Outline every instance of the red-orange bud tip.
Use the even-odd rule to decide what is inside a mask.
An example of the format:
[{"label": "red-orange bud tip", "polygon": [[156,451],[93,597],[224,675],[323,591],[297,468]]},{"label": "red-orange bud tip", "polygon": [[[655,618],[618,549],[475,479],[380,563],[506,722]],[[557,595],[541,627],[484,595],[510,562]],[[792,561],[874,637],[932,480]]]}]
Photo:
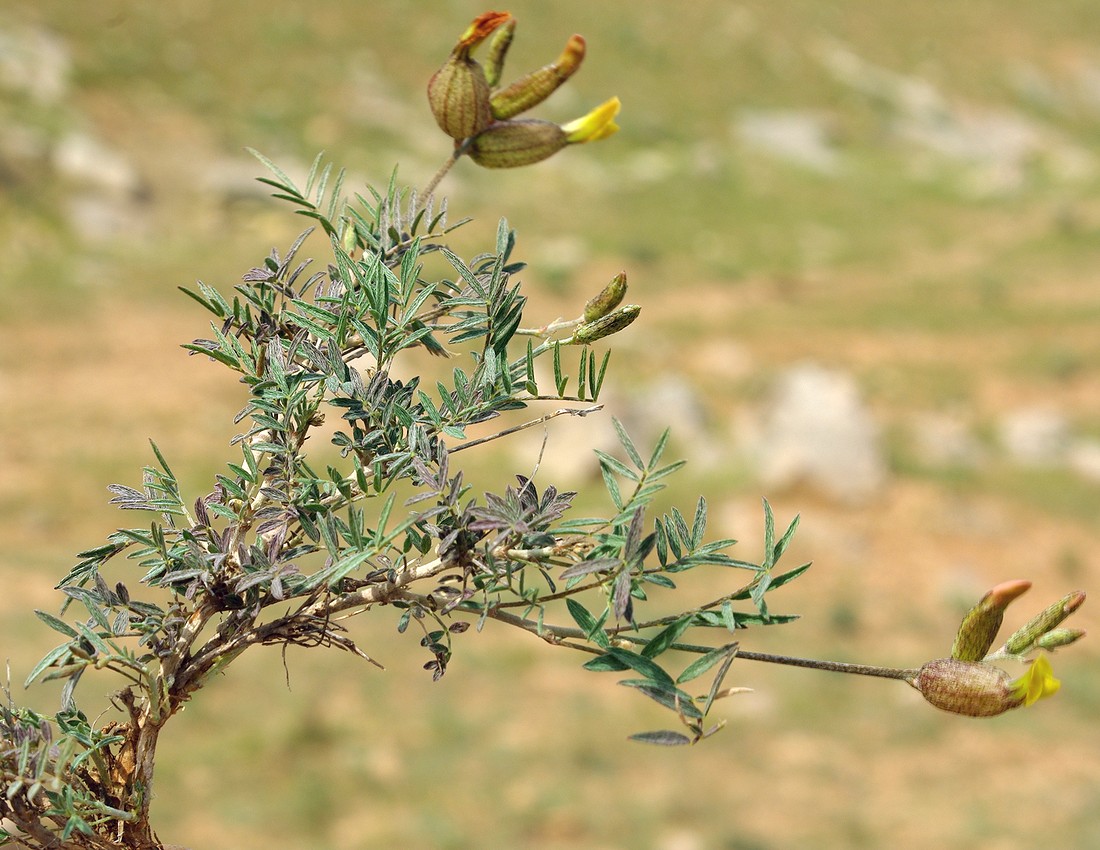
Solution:
[{"label": "red-orange bud tip", "polygon": [[1002,609],[1024,593],[1032,587],[1032,582],[1025,580],[1010,580],[999,584],[990,590],[983,601],[987,601]]},{"label": "red-orange bud tip", "polygon": [[460,50],[468,51],[479,44],[501,25],[508,21],[512,17],[509,12],[487,11],[473,20],[456,45],[455,50]]},{"label": "red-orange bud tip", "polygon": [[568,40],[556,63],[562,73],[567,76],[577,69],[583,60],[586,52],[586,42],[582,35],[573,34]]}]

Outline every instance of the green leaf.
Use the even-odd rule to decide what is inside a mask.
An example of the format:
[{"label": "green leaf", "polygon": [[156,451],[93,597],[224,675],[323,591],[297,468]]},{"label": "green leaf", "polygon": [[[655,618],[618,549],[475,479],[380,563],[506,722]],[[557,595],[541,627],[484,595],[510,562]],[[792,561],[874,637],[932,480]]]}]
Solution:
[{"label": "green leaf", "polygon": [[707,522],[707,505],[705,499],[701,495],[698,501],[693,523],[690,540],[692,549],[696,550],[701,546]]},{"label": "green leaf", "polygon": [[622,511],[624,507],[624,503],[622,497],[619,485],[609,467],[601,462],[601,473],[605,487],[613,504],[617,510]]},{"label": "green leaf", "polygon": [[474,291],[478,296],[484,300],[489,300],[489,295],[482,284],[470,268],[462,261],[460,257],[447,247],[440,245],[439,249],[463,279]]},{"label": "green leaf", "polygon": [[772,564],[778,562],[786,550],[794,536],[800,520],[800,516],[796,515],[778,542],[774,545],[772,560]]},{"label": "green leaf", "polygon": [[609,349],[605,353],[598,371],[591,380],[591,397],[592,401],[597,401],[599,397],[604,381],[611,353]]},{"label": "green leaf", "polygon": [[605,453],[597,449],[594,452],[600,460],[601,465],[627,479],[636,482],[640,482],[640,475],[612,456]]},{"label": "green leaf", "polygon": [[180,346],[187,350],[203,355],[207,356],[235,370],[240,369],[239,361],[227,354],[219,350],[196,344],[187,343]]},{"label": "green leaf", "polygon": [[585,633],[589,641],[593,642],[606,649],[611,645],[609,639],[601,625],[606,617],[606,608],[603,618],[598,620],[579,602],[572,598],[567,598],[566,603],[568,611],[578,625]]},{"label": "green leaf", "polygon": [[111,657],[115,656],[117,650],[106,641],[97,633],[83,623],[78,623],[77,626],[81,636],[90,642],[99,654],[105,657]]},{"label": "green leaf", "polygon": [[646,466],[643,462],[639,453],[633,442],[627,434],[623,425],[617,418],[613,417],[612,422],[622,446],[631,460],[639,470],[646,470]]},{"label": "green leaf", "polygon": [[769,503],[765,497],[763,503],[765,514],[764,545],[764,562],[762,566],[765,570],[770,568],[774,563],[775,557],[775,529],[774,516]]},{"label": "green leaf", "polygon": [[[281,183],[283,188],[300,194],[289,177],[270,160],[256,150],[250,147],[246,147],[245,150],[259,161],[278,178]],[[262,178],[261,178],[261,182],[270,182]]]},{"label": "green leaf", "polygon": [[677,684],[682,684],[697,678],[737,650],[738,643],[731,643],[715,649],[699,658],[686,667],[676,680]]},{"label": "green leaf", "polygon": [[663,687],[655,686],[653,682],[647,679],[641,680],[628,679],[619,681],[620,685],[633,688],[667,708],[689,718],[699,720],[703,717],[690,695],[674,687]]},{"label": "green leaf", "polygon": [[736,656],[737,650],[736,644],[734,645],[720,665],[713,681],[702,711],[704,715],[708,713],[733,662]]},{"label": "green leaf", "polygon": [[678,746],[689,745],[692,743],[692,739],[681,733],[670,730],[661,730],[648,732],[632,734],[628,739],[637,742],[661,746]]},{"label": "green leaf", "polygon": [[686,521],[680,511],[674,507],[671,513],[675,526],[677,538],[685,544],[690,550],[694,550],[695,546],[692,533],[688,528]]},{"label": "green leaf", "polygon": [[553,347],[553,366],[555,387],[559,398],[564,398],[568,383],[568,377],[563,373],[560,356],[561,346],[556,340]]},{"label": "green leaf", "polygon": [[734,632],[737,626],[733,611],[731,602],[727,599],[721,607],[721,617],[724,624],[730,632]]},{"label": "green leaf", "polygon": [[60,659],[68,654],[70,650],[70,643],[65,643],[56,647],[46,654],[35,666],[27,677],[24,683],[24,688],[28,687],[47,669]]},{"label": "green leaf", "polygon": [[666,428],[660,436],[653,450],[647,469],[652,470],[656,468],[665,450],[671,434],[671,429]]},{"label": "green leaf", "polygon": [[511,250],[511,244],[514,239],[514,233],[510,228],[507,219],[503,217],[499,221],[496,236],[496,253],[502,258],[506,256]]},{"label": "green leaf", "polygon": [[810,561],[794,569],[774,577],[770,580],[769,590],[773,590],[793,580],[809,569],[812,564]]},{"label": "green leaf", "polygon": [[586,400],[586,367],[589,351],[588,346],[582,346],[580,355],[578,381],[578,399],[582,401]]},{"label": "green leaf", "polygon": [[78,632],[71,626],[53,615],[41,610],[36,609],[34,612],[37,617],[53,629],[71,638],[78,638]]},{"label": "green leaf", "polygon": [[614,656],[609,654],[604,654],[593,659],[587,662],[583,666],[584,669],[595,672],[621,672],[631,667]]},{"label": "green leaf", "polygon": [[671,676],[662,668],[650,659],[639,654],[619,647],[613,647],[607,653],[658,685],[669,687],[674,687],[674,682]]},{"label": "green leaf", "polygon": [[691,625],[694,618],[694,614],[687,614],[665,628],[651,639],[642,651],[642,655],[647,658],[654,658],[669,649]]}]

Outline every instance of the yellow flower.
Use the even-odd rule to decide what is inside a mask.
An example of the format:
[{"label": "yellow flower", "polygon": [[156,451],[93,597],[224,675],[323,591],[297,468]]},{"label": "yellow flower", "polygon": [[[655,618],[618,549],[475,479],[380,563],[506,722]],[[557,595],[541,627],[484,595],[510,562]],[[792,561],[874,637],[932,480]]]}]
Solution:
[{"label": "yellow flower", "polygon": [[618,97],[613,97],[582,117],[566,124],[561,127],[568,143],[582,143],[600,140],[609,137],[620,129],[615,120],[621,108],[621,103]]},{"label": "yellow flower", "polygon": [[[505,88],[496,88],[515,30],[515,21],[507,12],[486,12],[474,20],[456,44],[448,60],[432,78],[428,87],[429,105],[440,128],[455,140],[456,156],[465,153],[482,166],[492,168],[517,167],[546,159],[567,145],[600,140],[614,134],[619,128],[615,121],[621,105],[617,97],[610,99],[583,117],[564,125],[533,119],[513,119],[544,100],[579,69],[586,52],[585,40],[580,35],[572,35],[556,61],[524,76]],[[471,51],[491,35],[485,67],[471,58]]]},{"label": "yellow flower", "polygon": [[1053,676],[1052,669],[1046,655],[1039,655],[1031,664],[1026,672],[1018,679],[1012,683],[1013,692],[1016,698],[1022,700],[1023,706],[1029,706],[1039,700],[1054,695],[1060,688],[1061,682]]}]

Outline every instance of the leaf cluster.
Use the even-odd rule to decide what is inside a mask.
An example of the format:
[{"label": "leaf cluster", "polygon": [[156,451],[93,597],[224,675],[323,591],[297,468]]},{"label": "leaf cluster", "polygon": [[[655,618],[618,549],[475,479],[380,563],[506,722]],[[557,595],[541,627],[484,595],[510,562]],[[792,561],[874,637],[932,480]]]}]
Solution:
[{"label": "leaf cluster", "polygon": [[[396,184],[344,201],[342,176],[318,158],[302,190],[262,156],[272,175],[262,180],[314,224],[284,254],[274,250],[227,294],[203,282],[185,292],[212,316],[209,334],[184,345],[186,350],[236,374],[245,394],[230,459],[204,494],[188,499],[158,446],[139,486],[112,485],[112,505],[146,515],[146,523],[118,530],[84,553],[58,585],[65,601],[58,612],[37,613],[63,640],[34,667],[26,682],[62,680],[62,710],[51,720],[9,706],[2,711],[6,745],[0,757],[7,788],[0,810],[28,836],[57,829],[97,847],[108,819],[122,847],[154,841],[147,810],[159,729],[204,685],[252,645],[335,646],[379,664],[353,641],[342,622],[349,616],[382,608],[397,610],[396,631],[418,633],[432,677],[444,676],[460,635],[494,620],[591,656],[589,670],[633,672],[624,683],[675,713],[688,732],[645,733],[639,741],[692,743],[714,730],[703,725],[736,653],[735,630],[792,619],[769,611],[765,597],[806,568],[773,575],[797,522],[776,541],[771,511],[765,503],[765,560],[757,565],[726,555],[734,540],[706,540],[707,503],[700,498],[689,519],[677,509],[654,516],[653,501],[682,463],[664,461],[667,432],[646,459],[617,421],[622,457],[596,452],[610,508],[607,517],[571,517],[574,494],[522,472],[503,491],[478,494],[467,480],[474,463],[459,468],[453,456],[562,416],[594,414],[610,360],[587,343],[621,328],[619,318],[599,326],[578,318],[526,329],[515,233],[501,220],[492,249],[465,261],[448,246],[447,215]],[[97,731],[76,708],[75,687],[89,671],[112,671],[121,683],[114,700],[122,716]],[[703,567],[720,571],[721,594],[704,604],[678,611],[674,600],[679,575]],[[468,430],[541,404],[551,411],[472,439]],[[307,237],[319,230],[327,241],[324,268],[301,256]],[[713,671],[709,693],[693,697],[682,686]],[[450,371],[428,379],[432,358],[447,358]],[[538,359],[549,360],[550,387],[540,386]],[[726,636],[708,644],[688,636],[714,631]],[[674,675],[668,661],[698,656]]]}]

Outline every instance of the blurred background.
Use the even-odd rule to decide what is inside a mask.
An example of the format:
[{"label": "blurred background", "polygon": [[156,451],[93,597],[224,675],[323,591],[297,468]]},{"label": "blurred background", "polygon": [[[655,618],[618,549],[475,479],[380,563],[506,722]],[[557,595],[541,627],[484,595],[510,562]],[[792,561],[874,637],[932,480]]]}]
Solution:
[{"label": "blurred background", "polygon": [[[589,41],[584,69],[533,115],[565,122],[617,93],[624,105],[617,137],[515,172],[487,172],[461,161],[443,185],[453,215],[477,219],[454,236],[459,251],[489,250],[500,215],[518,229],[531,326],[572,314],[617,271],[625,268],[642,318],[615,343],[606,401],[643,445],[671,425],[674,455],[691,461],[664,502],[687,509],[707,493],[713,536],[741,538],[735,557],[759,558],[764,495],[782,523],[803,516],[788,566],[813,559],[814,568],[772,598],[772,611],[804,615],[796,624],[741,633],[745,648],[908,667],[947,653],[961,613],[997,581],[1028,577],[1036,586],[1007,617],[1012,626],[1068,591],[1095,584],[1100,521],[1100,18],[1089,0],[1044,4],[699,0],[693,4],[516,0],[508,7],[519,20],[505,81],[552,60],[573,31]],[[253,180],[264,172],[242,149],[254,146],[299,178],[318,151],[349,171],[349,191],[398,179],[423,186],[450,149],[428,112],[423,87],[481,4],[466,1],[96,3],[14,0],[0,10],[0,640],[18,701],[52,710],[58,691],[17,686],[54,641],[29,610],[58,606],[53,588],[80,552],[131,521],[106,506],[108,482],[137,483],[155,439],[194,498],[227,459],[242,387],[177,346],[207,332],[206,314],[176,290],[200,279],[226,292],[274,247],[284,251],[306,224]],[[728,727],[696,749],[664,751],[627,743],[626,734],[669,725],[662,710],[532,638],[494,627],[461,637],[449,674],[433,685],[414,637],[395,635],[396,615],[382,610],[351,625],[356,639],[387,671],[335,652],[254,651],[172,723],[160,755],[155,816],[163,839],[201,848],[609,848],[672,850],[887,847],[1011,848],[1100,846],[1100,686],[1095,639],[1052,659],[1064,687],[1056,699],[982,723],[935,712],[902,684],[738,662],[727,683],[755,689],[719,705]],[[608,423],[587,419],[574,431],[553,431],[540,481],[600,491],[588,445],[613,450]],[[529,473],[539,452],[539,436],[496,449],[493,467]],[[81,683],[89,709],[113,681]],[[467,474],[485,488],[501,480],[470,461]],[[1089,627],[1095,615],[1087,604],[1072,624]]]}]

